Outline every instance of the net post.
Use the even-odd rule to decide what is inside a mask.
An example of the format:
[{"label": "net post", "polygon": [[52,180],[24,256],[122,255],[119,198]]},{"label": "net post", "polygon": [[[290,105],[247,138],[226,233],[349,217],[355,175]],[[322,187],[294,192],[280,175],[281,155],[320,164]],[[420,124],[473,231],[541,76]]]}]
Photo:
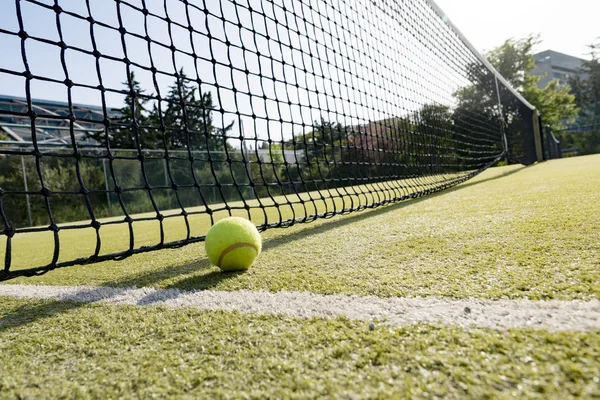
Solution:
[{"label": "net post", "polygon": [[537,109],[534,109],[532,115],[533,132],[534,136],[535,147],[537,162],[541,162],[544,160],[542,142],[541,132],[540,131],[539,114]]}]

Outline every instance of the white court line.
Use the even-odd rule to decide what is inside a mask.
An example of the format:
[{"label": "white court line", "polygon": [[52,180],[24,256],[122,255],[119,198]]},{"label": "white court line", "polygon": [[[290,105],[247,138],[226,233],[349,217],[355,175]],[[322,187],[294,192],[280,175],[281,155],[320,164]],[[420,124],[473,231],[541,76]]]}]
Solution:
[{"label": "white court line", "polygon": [[579,301],[481,300],[477,299],[459,300],[436,298],[380,298],[372,296],[322,295],[303,292],[281,292],[273,293],[261,291],[185,291],[174,289],[48,286],[22,285],[0,285],[0,295],[25,299],[47,299],[85,303],[98,302],[144,306],[157,305],[173,308],[191,307],[204,310],[235,310],[246,313],[270,313],[302,318],[317,317],[345,317],[355,320],[370,321],[379,320],[386,324],[398,326],[422,323],[449,324],[467,327],[481,327],[501,329],[532,327],[554,331],[572,330],[581,331],[600,329],[600,300]]}]

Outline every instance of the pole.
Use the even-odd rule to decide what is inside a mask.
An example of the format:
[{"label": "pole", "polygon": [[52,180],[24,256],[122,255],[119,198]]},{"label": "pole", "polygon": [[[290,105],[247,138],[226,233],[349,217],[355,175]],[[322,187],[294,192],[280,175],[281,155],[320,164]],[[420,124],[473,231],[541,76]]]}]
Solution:
[{"label": "pole", "polygon": [[102,159],[103,173],[104,173],[105,187],[107,200],[108,212],[108,217],[112,216],[111,208],[111,204],[110,197],[108,180],[107,175],[106,163],[106,159]]},{"label": "pole", "polygon": [[[167,159],[163,157],[163,168],[164,172],[165,186],[167,187],[171,187],[170,183],[168,171]],[[167,208],[169,209],[173,208],[171,206],[171,190],[167,188],[167,201],[168,203]]]},{"label": "pole", "polygon": [[25,164],[23,155],[22,157],[21,155],[22,172],[23,172],[24,187],[26,194],[26,201],[28,216],[29,222],[29,226],[33,226],[32,216],[31,209],[30,200],[28,191],[28,187]]}]

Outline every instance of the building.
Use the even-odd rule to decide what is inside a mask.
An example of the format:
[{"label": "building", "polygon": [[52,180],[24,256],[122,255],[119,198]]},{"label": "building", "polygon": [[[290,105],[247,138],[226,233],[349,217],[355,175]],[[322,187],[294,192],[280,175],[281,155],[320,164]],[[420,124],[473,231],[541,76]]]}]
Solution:
[{"label": "building", "polygon": [[557,79],[561,85],[568,86],[570,79],[576,76],[582,76],[581,68],[584,60],[576,57],[571,56],[551,50],[547,50],[533,55],[536,66],[530,73],[542,77],[538,83],[538,87],[543,88],[547,86],[550,81]]}]

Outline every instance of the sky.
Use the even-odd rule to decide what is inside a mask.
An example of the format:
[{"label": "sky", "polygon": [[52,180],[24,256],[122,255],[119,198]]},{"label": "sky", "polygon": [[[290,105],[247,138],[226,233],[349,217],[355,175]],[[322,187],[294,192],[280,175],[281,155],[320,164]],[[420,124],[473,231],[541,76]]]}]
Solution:
[{"label": "sky", "polygon": [[543,42],[537,47],[537,51],[552,50],[583,58],[589,58],[587,46],[600,36],[600,0],[505,0],[494,2],[487,0],[435,0],[438,5],[458,28],[479,51],[489,50],[501,44],[508,38],[521,38],[531,34],[540,34]]}]

